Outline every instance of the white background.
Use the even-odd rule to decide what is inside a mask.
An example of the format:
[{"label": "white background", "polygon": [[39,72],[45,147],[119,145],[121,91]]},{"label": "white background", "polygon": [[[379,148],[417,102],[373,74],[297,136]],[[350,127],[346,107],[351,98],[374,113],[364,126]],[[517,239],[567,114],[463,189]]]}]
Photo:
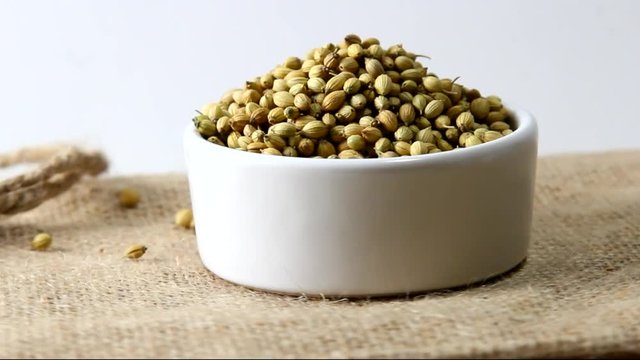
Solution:
[{"label": "white background", "polygon": [[182,132],[197,108],[207,101],[216,100],[224,91],[272,68],[288,55],[303,56],[309,48],[340,40],[347,33],[378,37],[384,46],[402,42],[409,51],[431,55],[434,59],[425,63],[440,76],[462,76],[459,81],[529,110],[538,118],[540,129],[540,154],[640,147],[640,139],[640,1],[308,1],[184,1],[118,0],[102,1],[0,0],[0,152],[9,151],[18,147],[60,141],[76,143],[103,150],[111,161],[111,174],[184,171],[181,143]]}]

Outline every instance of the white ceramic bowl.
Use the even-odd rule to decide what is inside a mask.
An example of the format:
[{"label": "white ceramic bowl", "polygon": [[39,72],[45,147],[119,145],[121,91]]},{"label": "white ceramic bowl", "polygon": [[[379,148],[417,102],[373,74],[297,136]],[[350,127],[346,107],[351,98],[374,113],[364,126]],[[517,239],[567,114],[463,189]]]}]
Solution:
[{"label": "white ceramic bowl", "polygon": [[525,258],[529,242],[537,151],[537,124],[526,111],[515,109],[516,128],[512,134],[486,144],[440,153],[408,157],[373,159],[330,159],[294,158],[249,153],[211,144],[199,136],[192,125],[188,125],[183,138],[199,252],[204,265],[215,274],[229,281],[254,288],[283,293],[332,296],[372,296],[419,292],[469,284],[492,277],[513,268]]}]

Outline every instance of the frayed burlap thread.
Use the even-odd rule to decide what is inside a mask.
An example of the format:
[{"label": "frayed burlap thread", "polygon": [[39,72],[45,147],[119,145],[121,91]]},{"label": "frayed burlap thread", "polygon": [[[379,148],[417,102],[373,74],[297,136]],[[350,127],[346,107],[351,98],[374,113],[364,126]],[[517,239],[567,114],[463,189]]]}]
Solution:
[{"label": "frayed burlap thread", "polygon": [[[123,358],[298,357],[313,358],[336,357],[372,358],[445,357],[613,357],[640,355],[640,151],[614,152],[546,157],[539,160],[531,245],[528,259],[520,268],[498,279],[468,288],[376,300],[316,300],[263,293],[231,284],[206,271],[199,260],[193,232],[172,226],[175,210],[189,206],[188,186],[184,174],[98,179],[88,179],[35,209],[0,220],[0,357],[114,357]],[[128,185],[140,189],[143,198],[138,208],[125,210],[117,206],[116,190]],[[46,252],[29,251],[29,241],[36,228],[48,229],[54,236],[53,246]],[[144,243],[150,250],[138,261],[122,259],[122,251],[131,243]]]}]

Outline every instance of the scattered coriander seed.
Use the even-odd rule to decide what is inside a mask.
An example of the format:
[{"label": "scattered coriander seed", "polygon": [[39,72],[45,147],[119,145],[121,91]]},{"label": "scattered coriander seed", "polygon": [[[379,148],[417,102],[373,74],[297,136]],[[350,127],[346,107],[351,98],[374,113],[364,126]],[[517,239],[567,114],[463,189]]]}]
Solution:
[{"label": "scattered coriander seed", "polygon": [[51,245],[52,241],[52,237],[49,233],[41,232],[37,234],[36,234],[32,240],[31,244],[31,248],[34,250],[43,251],[47,249]]},{"label": "scattered coriander seed", "polygon": [[147,247],[143,245],[137,244],[128,247],[125,251],[124,256],[131,259],[137,259],[144,255],[147,251]]},{"label": "scattered coriander seed", "polygon": [[127,187],[120,190],[118,194],[119,203],[121,207],[128,208],[132,208],[137,207],[141,197],[139,191],[136,189],[131,187]]},{"label": "scattered coriander seed", "polygon": [[193,214],[191,209],[185,208],[180,210],[176,213],[174,217],[174,221],[176,225],[185,228],[189,228],[191,222],[192,222],[193,218]]}]

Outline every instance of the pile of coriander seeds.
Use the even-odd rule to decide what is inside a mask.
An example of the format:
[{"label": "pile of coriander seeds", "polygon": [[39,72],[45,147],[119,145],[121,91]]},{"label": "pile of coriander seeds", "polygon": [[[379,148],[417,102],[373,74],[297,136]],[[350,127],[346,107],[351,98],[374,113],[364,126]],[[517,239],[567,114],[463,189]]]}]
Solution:
[{"label": "pile of coriander seeds", "polygon": [[478,145],[498,139],[512,132],[510,115],[497,96],[483,97],[477,89],[468,88],[458,83],[456,79],[440,78],[417,59],[429,57],[412,53],[397,44],[384,49],[376,38],[361,39],[358,35],[349,34],[338,44],[330,43],[310,51],[304,59],[290,57],[271,71],[245,83],[244,87],[227,91],[218,102],[206,104],[192,120],[200,135],[211,143],[248,152],[295,157],[342,158],[361,158],[392,157],[428,154]]}]

